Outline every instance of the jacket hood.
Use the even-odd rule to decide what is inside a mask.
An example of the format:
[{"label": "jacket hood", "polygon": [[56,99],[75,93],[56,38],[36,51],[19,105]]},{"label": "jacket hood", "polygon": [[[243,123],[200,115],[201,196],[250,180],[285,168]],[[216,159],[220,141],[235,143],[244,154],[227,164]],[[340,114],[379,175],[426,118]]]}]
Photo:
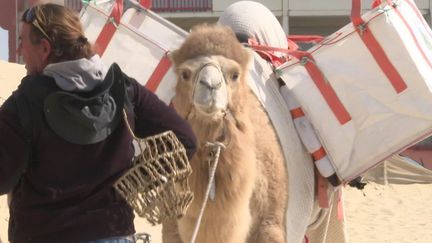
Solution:
[{"label": "jacket hood", "polygon": [[56,83],[59,87],[65,91],[84,92],[91,91],[103,81],[106,75],[107,70],[102,61],[98,55],[94,55],[93,57],[89,59],[83,58],[75,60],[56,63],[51,64],[47,65],[43,71],[44,75],[54,78]]}]

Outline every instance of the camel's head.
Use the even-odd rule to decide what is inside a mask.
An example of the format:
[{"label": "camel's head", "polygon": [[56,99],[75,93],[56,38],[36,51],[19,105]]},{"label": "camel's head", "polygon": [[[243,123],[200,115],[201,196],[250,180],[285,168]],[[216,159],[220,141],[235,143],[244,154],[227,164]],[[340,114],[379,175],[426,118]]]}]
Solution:
[{"label": "camel's head", "polygon": [[176,95],[173,101],[175,107],[179,113],[185,117],[193,117],[197,119],[211,121],[219,120],[228,112],[235,112],[241,109],[247,86],[246,79],[250,54],[237,40],[234,34],[229,28],[215,25],[201,25],[194,28],[191,33],[179,49],[174,52],[170,55],[174,65],[178,80],[176,91]]}]

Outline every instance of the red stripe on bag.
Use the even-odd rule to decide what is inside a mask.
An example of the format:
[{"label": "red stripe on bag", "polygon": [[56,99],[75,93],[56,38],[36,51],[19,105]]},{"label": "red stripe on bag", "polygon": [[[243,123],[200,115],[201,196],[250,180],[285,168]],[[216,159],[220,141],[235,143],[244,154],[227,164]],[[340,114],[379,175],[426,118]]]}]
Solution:
[{"label": "red stripe on bag", "polygon": [[374,58],[378,65],[386,76],[390,82],[397,93],[400,93],[407,88],[407,85],[389,59],[381,46],[374,36],[372,32],[367,25],[363,20],[360,15],[361,9],[361,4],[360,0],[352,0],[352,10],[351,15],[353,24],[357,32],[364,43]]},{"label": "red stripe on bag", "polygon": [[155,92],[163,78],[171,66],[171,62],[168,56],[169,55],[164,55],[160,61],[151,75],[145,86],[148,89],[153,92]]},{"label": "red stripe on bag", "polygon": [[120,22],[120,19],[123,13],[123,0],[116,0],[108,20],[104,26],[97,39],[95,43],[95,49],[96,53],[100,56],[102,56],[105,51],[115,32],[117,28],[117,26]]},{"label": "red stripe on bag", "polygon": [[[318,170],[316,166],[314,168],[316,183],[316,193],[318,200],[319,206],[322,208],[329,208],[329,201],[327,192],[328,186],[328,180],[324,177],[321,174]],[[314,161],[317,161],[323,158],[327,155],[326,152],[322,146],[320,148],[312,153],[311,154],[313,158]]]},{"label": "red stripe on bag", "polygon": [[293,119],[294,119],[305,116],[305,115],[302,109],[300,107],[298,108],[297,108],[290,110],[291,115]]},{"label": "red stripe on bag", "polygon": [[321,146],[318,150],[314,151],[311,155],[312,155],[314,161],[316,161],[320,160],[326,156],[327,155],[325,149]]},{"label": "red stripe on bag", "polygon": [[[287,39],[295,42],[298,43],[298,42],[303,43],[313,43],[315,44],[321,42],[324,38],[324,36],[316,35],[289,35]],[[295,48],[294,50],[296,50]]]},{"label": "red stripe on bag", "polygon": [[365,31],[362,31],[358,28],[357,31],[360,35],[361,38],[364,42],[366,46],[369,50],[385,75],[386,75],[389,80],[397,93],[400,93],[408,87],[405,82],[391,62],[388,58],[384,51],[377,40],[375,38],[369,28],[365,25]]},{"label": "red stripe on bag", "polygon": [[294,48],[298,47],[297,45],[293,46],[289,46],[286,49],[282,48],[273,47],[259,44],[256,39],[252,38],[248,38],[248,46],[251,48],[265,60],[273,64],[273,66],[277,67],[286,62],[287,60],[288,59],[283,56],[278,56],[273,53],[275,52],[286,53],[290,52],[292,48]]},{"label": "red stripe on bag", "polygon": [[343,200],[342,196],[343,192],[342,189],[339,189],[337,204],[337,216],[338,220],[343,221],[344,217],[344,212],[343,203],[342,199]]},{"label": "red stripe on bag", "polygon": [[316,194],[318,199],[318,203],[321,208],[329,208],[329,201],[327,192],[328,188],[328,183],[327,179],[322,176],[319,172],[315,166],[314,173],[315,171],[316,185]]},{"label": "red stripe on bag", "polygon": [[322,95],[324,99],[341,125],[345,124],[351,120],[351,116],[350,115],[341,102],[334,91],[330,83],[326,79],[321,71],[317,66],[311,54],[307,52],[298,51],[290,53],[293,56],[299,59],[301,64],[304,65],[314,83]]},{"label": "red stripe on bag", "polygon": [[375,8],[379,6],[381,4],[381,0],[374,0],[372,3],[371,8]]},{"label": "red stripe on bag", "polygon": [[140,1],[140,5],[147,9],[150,9],[152,6],[152,1],[150,0],[140,0],[139,3]]}]

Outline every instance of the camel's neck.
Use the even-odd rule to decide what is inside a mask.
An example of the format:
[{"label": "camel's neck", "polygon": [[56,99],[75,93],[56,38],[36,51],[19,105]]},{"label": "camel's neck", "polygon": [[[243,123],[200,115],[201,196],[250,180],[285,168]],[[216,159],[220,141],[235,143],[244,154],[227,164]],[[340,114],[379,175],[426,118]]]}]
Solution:
[{"label": "camel's neck", "polygon": [[212,142],[219,141],[223,138],[227,131],[226,129],[227,127],[227,122],[229,122],[224,119],[226,118],[222,118],[218,120],[207,121],[209,120],[196,120],[191,122],[192,129],[193,129],[195,134],[197,137],[200,144],[207,142]]},{"label": "camel's neck", "polygon": [[230,141],[230,136],[238,131],[241,125],[239,121],[239,117],[235,117],[230,113],[225,116],[225,117],[217,119],[199,119],[197,118],[189,120],[190,123],[194,132],[197,137],[200,144],[204,144],[207,142],[217,142],[215,141],[221,142],[226,144]]}]

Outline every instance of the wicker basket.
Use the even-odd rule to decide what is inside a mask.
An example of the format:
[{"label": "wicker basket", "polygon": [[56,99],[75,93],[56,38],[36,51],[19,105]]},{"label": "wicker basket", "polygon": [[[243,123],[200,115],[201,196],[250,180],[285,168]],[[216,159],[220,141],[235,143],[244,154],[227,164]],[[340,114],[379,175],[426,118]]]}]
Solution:
[{"label": "wicker basket", "polygon": [[168,131],[160,134],[143,139],[138,138],[134,136],[139,148],[139,153],[134,160],[133,167],[120,177],[114,184],[115,189],[122,195],[139,216],[146,218],[153,225],[159,224],[170,218],[178,218],[184,215],[193,198],[193,194],[190,190],[188,182],[188,177],[192,171],[186,153],[185,149],[172,131]]}]

